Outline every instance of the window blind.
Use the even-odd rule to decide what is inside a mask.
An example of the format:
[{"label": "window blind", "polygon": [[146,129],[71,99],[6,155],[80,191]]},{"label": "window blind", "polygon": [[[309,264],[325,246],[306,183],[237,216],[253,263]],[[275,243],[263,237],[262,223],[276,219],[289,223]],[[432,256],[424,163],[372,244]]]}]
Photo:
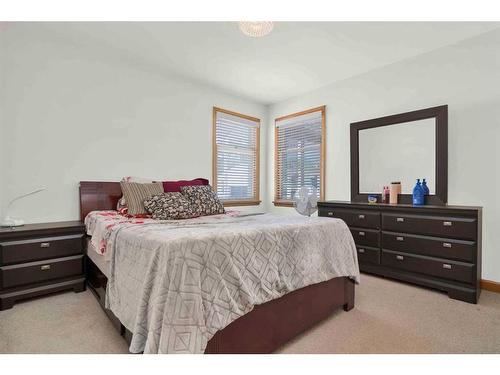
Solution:
[{"label": "window blind", "polygon": [[216,190],[220,199],[224,201],[258,201],[258,171],[259,133],[260,121],[247,116],[243,117],[216,109],[215,116],[215,147],[216,151],[215,170]]},{"label": "window blind", "polygon": [[295,193],[303,186],[316,189],[318,198],[321,198],[322,180],[322,165],[323,151],[322,153],[324,108],[320,108],[297,116],[287,116],[282,119],[277,119],[275,124],[276,130],[277,163],[276,167],[276,201],[289,201],[293,200]]}]

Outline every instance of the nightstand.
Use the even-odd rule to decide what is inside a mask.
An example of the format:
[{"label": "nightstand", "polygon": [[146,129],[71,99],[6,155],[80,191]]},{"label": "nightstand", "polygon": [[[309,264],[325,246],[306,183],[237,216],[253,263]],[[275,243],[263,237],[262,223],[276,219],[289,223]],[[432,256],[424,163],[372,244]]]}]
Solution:
[{"label": "nightstand", "polygon": [[84,250],[85,226],[81,221],[62,222],[31,224],[13,228],[0,228],[0,311],[11,308],[19,300],[36,297],[59,291],[70,290],[80,292],[85,290],[84,261]]}]

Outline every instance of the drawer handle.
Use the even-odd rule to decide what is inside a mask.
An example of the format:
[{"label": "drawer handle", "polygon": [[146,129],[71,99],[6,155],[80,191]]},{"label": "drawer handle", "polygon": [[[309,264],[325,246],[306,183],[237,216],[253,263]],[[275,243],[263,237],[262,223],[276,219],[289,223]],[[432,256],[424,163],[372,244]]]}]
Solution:
[{"label": "drawer handle", "polygon": [[361,248],[359,248],[358,251],[360,253],[365,253],[365,249]]},{"label": "drawer handle", "polygon": [[399,217],[395,220],[398,222],[404,222],[404,218],[400,217]]},{"label": "drawer handle", "polygon": [[360,236],[365,236],[365,232],[361,231],[359,233]]},{"label": "drawer handle", "polygon": [[446,269],[452,269],[452,268],[451,264],[443,264],[443,268]]},{"label": "drawer handle", "polygon": [[396,238],[397,241],[404,241],[404,237],[398,236]]},{"label": "drawer handle", "polygon": [[333,216],[334,213],[332,212],[328,212],[327,215],[329,216]]},{"label": "drawer handle", "polygon": [[51,269],[51,265],[42,265],[40,268],[42,271],[49,270]]},{"label": "drawer handle", "polygon": [[361,214],[359,215],[358,216],[359,219],[364,219],[365,217],[365,215],[363,214]]},{"label": "drawer handle", "polygon": [[49,248],[50,246],[50,242],[42,242],[40,245],[41,248]]},{"label": "drawer handle", "polygon": [[445,226],[452,226],[452,222],[450,221],[444,221],[443,224]]},{"label": "drawer handle", "polygon": [[401,261],[404,260],[404,257],[400,255],[398,255],[397,254],[396,259]]},{"label": "drawer handle", "polygon": [[450,243],[444,242],[443,245],[443,247],[447,248],[451,248],[452,246],[452,244]]}]

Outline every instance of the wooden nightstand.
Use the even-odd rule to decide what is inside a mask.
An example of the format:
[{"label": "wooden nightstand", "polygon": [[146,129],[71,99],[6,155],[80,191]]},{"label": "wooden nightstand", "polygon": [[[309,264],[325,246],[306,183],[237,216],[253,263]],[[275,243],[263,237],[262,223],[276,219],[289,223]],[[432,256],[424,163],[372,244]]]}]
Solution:
[{"label": "wooden nightstand", "polygon": [[84,261],[84,249],[85,227],[81,221],[71,221],[69,222],[61,222],[26,225],[14,228],[0,228],[0,311],[12,308],[17,301],[28,298],[36,297],[55,292],[70,290],[80,292],[85,290]]}]

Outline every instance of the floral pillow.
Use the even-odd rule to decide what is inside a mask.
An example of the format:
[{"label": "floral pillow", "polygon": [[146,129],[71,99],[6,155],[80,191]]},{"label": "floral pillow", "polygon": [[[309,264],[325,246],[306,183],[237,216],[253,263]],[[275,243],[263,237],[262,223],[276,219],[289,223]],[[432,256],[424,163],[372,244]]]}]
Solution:
[{"label": "floral pillow", "polygon": [[169,192],[156,195],[144,200],[144,208],[152,215],[153,219],[166,220],[187,219],[199,216],[196,213],[188,199],[180,193],[176,192]]},{"label": "floral pillow", "polygon": [[225,213],[223,205],[214,191],[210,185],[204,186],[185,186],[181,187],[181,192],[190,202],[196,213],[200,216],[205,216]]}]

